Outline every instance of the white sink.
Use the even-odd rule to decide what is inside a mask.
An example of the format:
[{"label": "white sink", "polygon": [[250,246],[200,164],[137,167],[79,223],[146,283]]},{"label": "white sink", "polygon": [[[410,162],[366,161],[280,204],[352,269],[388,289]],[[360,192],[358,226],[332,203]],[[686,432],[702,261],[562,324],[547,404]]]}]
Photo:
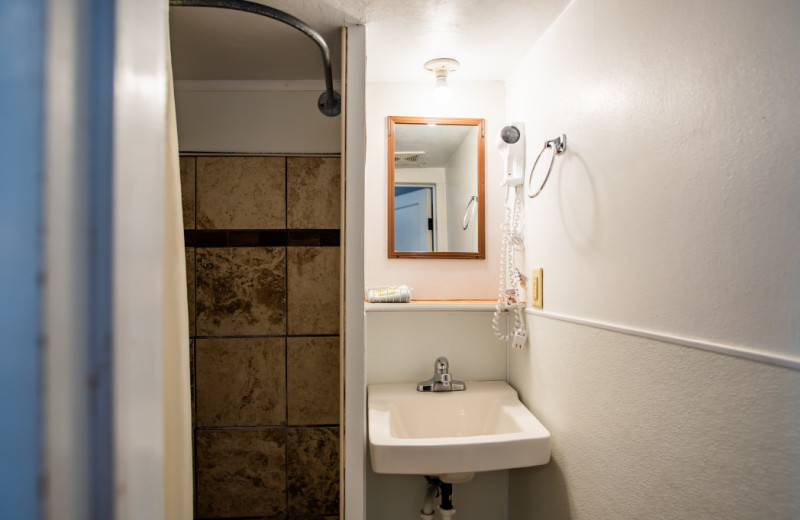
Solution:
[{"label": "white sink", "polygon": [[516,391],[504,381],[466,381],[467,390],[455,392],[418,392],[414,383],[373,385],[368,386],[368,417],[372,467],[376,473],[439,475],[488,471],[546,464],[550,457],[550,433],[519,400]]}]

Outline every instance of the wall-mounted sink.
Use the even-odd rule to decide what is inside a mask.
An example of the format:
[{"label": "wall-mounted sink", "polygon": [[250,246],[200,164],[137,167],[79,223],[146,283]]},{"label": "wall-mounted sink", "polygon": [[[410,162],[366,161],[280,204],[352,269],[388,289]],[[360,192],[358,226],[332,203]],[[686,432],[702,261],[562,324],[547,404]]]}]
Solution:
[{"label": "wall-mounted sink", "polygon": [[550,433],[519,400],[517,392],[504,381],[467,381],[467,390],[458,392],[417,392],[414,383],[372,385],[368,386],[368,406],[369,438],[373,471],[377,473],[436,475],[479,472],[547,464],[550,457]]}]

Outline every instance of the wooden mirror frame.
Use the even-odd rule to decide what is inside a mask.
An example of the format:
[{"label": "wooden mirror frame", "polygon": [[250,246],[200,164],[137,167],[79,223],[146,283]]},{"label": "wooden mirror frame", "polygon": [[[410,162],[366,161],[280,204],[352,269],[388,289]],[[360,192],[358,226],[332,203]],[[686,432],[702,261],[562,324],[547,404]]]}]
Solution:
[{"label": "wooden mirror frame", "polygon": [[[451,118],[417,117],[388,116],[388,185],[387,189],[388,251],[388,258],[453,259],[485,259],[485,120],[472,118]],[[478,247],[476,252],[453,252],[395,251],[394,216],[395,210],[394,205],[395,195],[394,191],[395,181],[395,126],[397,124],[426,124],[472,126],[477,127],[477,203]]]}]

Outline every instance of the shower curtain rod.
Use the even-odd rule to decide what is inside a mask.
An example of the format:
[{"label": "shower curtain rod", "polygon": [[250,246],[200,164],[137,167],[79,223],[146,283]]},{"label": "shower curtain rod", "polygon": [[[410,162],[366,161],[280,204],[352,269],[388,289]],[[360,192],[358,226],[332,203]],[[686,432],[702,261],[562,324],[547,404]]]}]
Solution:
[{"label": "shower curtain rod", "polygon": [[318,45],[322,55],[326,86],[326,91],[321,94],[318,100],[318,108],[325,116],[334,117],[341,113],[341,96],[333,90],[333,83],[329,49],[324,39],[314,30],[298,18],[277,9],[260,4],[243,0],[170,0],[170,6],[213,7],[217,8],[230,9],[248,12],[264,16],[284,23],[304,33]]}]

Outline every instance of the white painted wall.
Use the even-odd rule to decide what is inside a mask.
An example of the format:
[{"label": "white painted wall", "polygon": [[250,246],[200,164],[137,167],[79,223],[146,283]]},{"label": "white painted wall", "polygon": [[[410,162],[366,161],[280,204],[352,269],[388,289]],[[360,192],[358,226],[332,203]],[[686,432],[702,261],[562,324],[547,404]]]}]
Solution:
[{"label": "white painted wall", "polygon": [[[432,100],[433,81],[424,83],[367,83],[366,96],[367,124],[367,149],[365,191],[365,279],[366,285],[387,285],[406,284],[414,288],[413,299],[495,299],[497,294],[496,284],[499,266],[499,243],[493,239],[492,231],[499,229],[503,218],[503,193],[499,188],[502,166],[499,155],[493,147],[494,137],[504,123],[504,87],[502,82],[458,82],[454,74],[451,84],[453,95],[450,104],[442,108],[437,107]],[[387,119],[389,115],[400,116],[452,117],[482,118],[486,120],[486,189],[487,209],[486,260],[387,259]]]},{"label": "white painted wall", "polygon": [[[412,304],[366,304],[367,384],[404,383],[412,384],[431,377],[435,359],[443,354],[449,359],[452,377],[463,380],[506,380],[506,344],[493,337],[491,328],[492,312],[485,307],[468,310],[456,310],[450,309],[415,311]],[[377,474],[371,471],[371,463],[367,461],[367,519],[405,520],[418,517],[426,489],[426,482],[422,476]],[[496,471],[476,475],[475,479],[467,483],[454,485],[453,500],[460,520],[507,519],[508,471]],[[387,305],[397,307],[396,311],[385,311]]]},{"label": "white painted wall", "polygon": [[[527,123],[529,166],[544,140],[566,132],[569,144],[542,196],[525,204],[527,265],[544,267],[544,313],[528,313],[531,340],[525,352],[510,352],[511,382],[553,435],[552,462],[544,467],[511,471],[510,517],[514,519],[677,518],[797,518],[800,514],[800,413],[796,410],[800,391],[800,279],[795,272],[800,251],[800,182],[797,177],[800,104],[795,99],[800,83],[799,43],[795,33],[800,23],[800,4],[791,1],[642,3],[631,0],[574,0],[507,81],[507,117]],[[552,314],[619,326],[616,332],[553,319]],[[767,364],[707,351],[703,348],[763,359]],[[659,333],[662,341],[642,337]]]},{"label": "white painted wall", "polygon": [[339,118],[325,116],[317,109],[317,99],[324,90],[324,82],[194,81],[177,81],[176,86],[176,101],[180,150],[186,152],[295,153],[339,153],[341,149],[341,122]]},{"label": "white painted wall", "polygon": [[[477,165],[473,159],[477,153],[477,129],[473,129],[449,160],[445,169],[447,174],[448,188],[447,195],[448,199],[449,245],[449,251],[477,251],[478,246],[477,237],[477,221],[478,215],[476,207],[475,215],[465,231],[463,225],[465,209],[472,196],[477,194],[475,183],[470,181],[477,178]],[[496,187],[492,185],[492,192],[497,191]],[[493,141],[487,140],[491,146]],[[489,152],[494,154],[494,149]]]}]

